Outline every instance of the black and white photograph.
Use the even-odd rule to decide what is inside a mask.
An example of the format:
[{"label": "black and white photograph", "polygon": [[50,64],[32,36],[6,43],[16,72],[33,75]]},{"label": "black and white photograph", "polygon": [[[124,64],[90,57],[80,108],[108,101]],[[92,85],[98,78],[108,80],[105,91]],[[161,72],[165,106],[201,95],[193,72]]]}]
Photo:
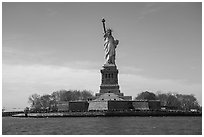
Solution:
[{"label": "black and white photograph", "polygon": [[125,2],[119,1],[113,2],[52,2],[6,2],[2,3],[2,135],[202,135],[202,10],[202,2]]}]

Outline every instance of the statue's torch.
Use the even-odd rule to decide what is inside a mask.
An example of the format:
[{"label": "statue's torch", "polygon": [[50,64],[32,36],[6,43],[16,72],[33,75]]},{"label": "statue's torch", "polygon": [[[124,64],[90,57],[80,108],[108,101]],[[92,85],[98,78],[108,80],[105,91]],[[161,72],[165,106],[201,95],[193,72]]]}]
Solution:
[{"label": "statue's torch", "polygon": [[105,19],[103,17],[102,21],[103,25],[104,33],[106,33],[105,23]]}]

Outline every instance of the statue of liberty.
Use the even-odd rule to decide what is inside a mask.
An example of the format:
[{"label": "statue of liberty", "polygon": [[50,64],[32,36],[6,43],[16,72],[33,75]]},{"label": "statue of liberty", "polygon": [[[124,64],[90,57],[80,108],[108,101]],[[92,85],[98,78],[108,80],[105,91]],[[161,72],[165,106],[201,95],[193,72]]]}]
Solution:
[{"label": "statue of liberty", "polygon": [[115,65],[115,60],[116,52],[115,50],[119,42],[119,40],[114,40],[114,37],[112,35],[112,31],[111,29],[107,29],[106,31],[105,24],[105,19],[102,19],[105,36],[104,34],[104,43],[105,59],[105,64],[103,65],[108,65],[110,64]]}]

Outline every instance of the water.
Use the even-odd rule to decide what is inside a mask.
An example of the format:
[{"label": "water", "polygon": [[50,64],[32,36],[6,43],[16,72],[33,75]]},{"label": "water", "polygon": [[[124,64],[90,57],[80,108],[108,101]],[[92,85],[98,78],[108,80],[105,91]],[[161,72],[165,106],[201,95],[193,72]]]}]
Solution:
[{"label": "water", "polygon": [[54,118],[22,118],[6,117],[2,117],[2,133],[3,135],[7,134],[11,135],[16,134],[36,134],[40,135],[44,134],[47,135],[51,134],[53,135],[57,134],[70,135],[156,135],[160,134],[163,135],[179,135],[183,134],[198,135],[202,135],[202,117],[84,117],[78,118],[80,117]]}]

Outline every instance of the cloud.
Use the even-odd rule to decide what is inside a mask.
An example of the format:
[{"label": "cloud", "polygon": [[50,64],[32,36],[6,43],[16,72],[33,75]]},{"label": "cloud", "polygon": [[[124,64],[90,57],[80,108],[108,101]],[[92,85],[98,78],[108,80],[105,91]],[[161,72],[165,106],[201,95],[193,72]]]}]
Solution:
[{"label": "cloud", "polygon": [[46,12],[48,16],[53,17],[58,16],[56,15],[60,15],[58,11],[55,9],[48,7],[46,9],[45,7],[45,12]]},{"label": "cloud", "polygon": [[[34,93],[41,94],[50,94],[54,91],[60,90],[63,89],[77,89],[81,90],[84,89],[91,90],[97,92],[98,92],[100,83],[100,75],[97,70],[90,70],[92,71],[86,70],[73,69],[66,67],[49,66],[37,65],[5,65],[4,63],[3,68],[3,82],[2,86],[3,90],[3,106],[8,107],[15,105],[14,107],[24,107],[28,104],[27,103],[28,96]],[[12,103],[11,101],[12,98]]]},{"label": "cloud", "polygon": [[142,71],[144,70],[141,68],[137,68],[129,66],[121,66],[120,69],[120,74],[136,74]]},{"label": "cloud", "polygon": [[[21,83],[29,85],[49,85],[54,88],[69,88],[69,86],[75,87],[76,88],[84,88],[88,87],[85,83],[87,82],[93,77],[97,77],[94,75],[96,75],[98,71],[97,70],[93,71],[94,70],[74,69],[70,68],[61,66],[62,67],[55,66],[35,65],[8,65],[3,65],[3,83],[16,83],[20,84]],[[81,83],[84,83],[83,87],[77,85],[81,85]],[[94,83],[95,79],[93,82]],[[91,87],[93,86],[88,86]]]},{"label": "cloud", "polygon": [[44,66],[42,65],[53,66],[60,66],[72,68],[76,69],[80,68],[81,69],[99,69],[100,65],[95,61],[88,61],[87,59],[81,58],[76,58],[71,55],[61,54],[59,56],[59,52],[55,50],[46,50],[46,52],[43,50],[27,49],[27,50],[20,48],[10,47],[5,45],[2,50],[3,62],[4,64],[17,65],[23,65],[27,66],[38,65]]},{"label": "cloud", "polygon": [[158,3],[157,5],[154,3],[148,3],[142,8],[144,9],[140,11],[142,12],[140,12],[138,17],[137,18],[137,22],[139,22],[144,19],[147,15],[160,11],[162,8],[162,6],[158,6]]}]

